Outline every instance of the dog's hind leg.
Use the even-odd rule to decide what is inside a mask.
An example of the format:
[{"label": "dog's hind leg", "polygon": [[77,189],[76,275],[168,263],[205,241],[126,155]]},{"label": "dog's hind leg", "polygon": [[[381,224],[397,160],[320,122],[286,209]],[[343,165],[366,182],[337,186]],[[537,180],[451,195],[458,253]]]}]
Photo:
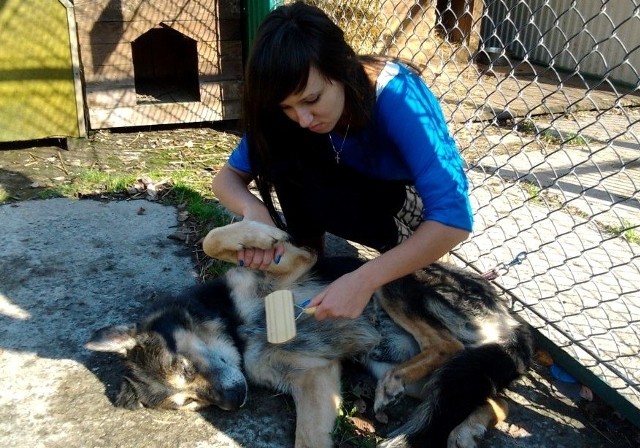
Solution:
[{"label": "dog's hind leg", "polygon": [[408,316],[403,309],[392,302],[383,298],[381,302],[384,309],[397,324],[413,336],[420,348],[420,353],[407,361],[389,370],[377,384],[375,396],[374,409],[378,411],[391,402],[395,397],[404,392],[406,383],[413,383],[422,379],[442,364],[453,355],[459,351],[464,349],[464,345],[447,330],[443,328],[437,328],[414,316]]},{"label": "dog's hind leg", "polygon": [[488,399],[486,403],[478,408],[472,413],[450,433],[447,443],[447,448],[476,448],[478,439],[482,437],[488,428],[494,426],[498,423],[505,420],[508,414],[508,404],[504,399],[496,397]]},{"label": "dog's hind leg", "polygon": [[292,394],[296,408],[296,433],[295,448],[333,448],[332,434],[341,400],[340,389],[340,366],[338,362],[332,362],[325,366],[302,370],[291,378]]}]

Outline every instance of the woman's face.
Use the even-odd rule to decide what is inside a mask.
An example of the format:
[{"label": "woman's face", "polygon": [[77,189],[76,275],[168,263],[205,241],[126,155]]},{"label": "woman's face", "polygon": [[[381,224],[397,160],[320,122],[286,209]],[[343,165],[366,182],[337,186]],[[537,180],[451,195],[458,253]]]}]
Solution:
[{"label": "woman's face", "polygon": [[328,133],[335,127],[343,113],[345,97],[343,84],[334,80],[329,80],[322,75],[319,70],[311,66],[307,83],[301,92],[292,94],[280,103],[281,108],[288,118],[296,122],[302,127],[316,133]]}]

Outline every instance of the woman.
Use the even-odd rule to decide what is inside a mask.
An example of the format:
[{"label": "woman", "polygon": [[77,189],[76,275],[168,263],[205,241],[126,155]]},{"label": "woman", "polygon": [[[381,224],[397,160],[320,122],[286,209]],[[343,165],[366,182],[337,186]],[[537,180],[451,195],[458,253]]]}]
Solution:
[{"label": "woman", "polygon": [[[420,78],[404,65],[374,57],[358,57],[344,39],[343,32],[318,8],[302,3],[280,6],[270,13],[259,28],[246,70],[243,101],[246,132],[241,142],[213,181],[213,191],[223,205],[247,219],[260,221],[286,229],[298,244],[322,250],[323,234],[327,232],[373,247],[383,253],[356,270],[339,278],[311,301],[317,319],[332,317],[354,318],[360,315],[375,290],[382,285],[434,262],[468,237],[472,229],[472,217],[467,191],[468,186],[456,144],[449,134],[439,103]],[[238,253],[239,264],[259,269],[278,262],[283,248],[267,251],[249,248]],[[248,183],[256,181],[262,201],[249,192]],[[276,196],[284,216],[284,222],[276,210],[272,193]]]}]

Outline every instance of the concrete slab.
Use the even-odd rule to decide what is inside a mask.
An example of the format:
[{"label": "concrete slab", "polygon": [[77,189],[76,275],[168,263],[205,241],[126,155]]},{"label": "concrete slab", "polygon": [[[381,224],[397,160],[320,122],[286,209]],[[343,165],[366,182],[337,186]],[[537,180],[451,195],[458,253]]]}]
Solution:
[{"label": "concrete slab", "polygon": [[232,414],[212,409],[200,414],[152,411],[133,412],[114,408],[109,400],[118,390],[120,373],[115,355],[94,354],[84,349],[83,345],[90,333],[102,325],[127,322],[134,318],[161,293],[179,291],[195,283],[196,277],[191,255],[185,246],[167,238],[177,223],[175,208],[146,201],[106,202],[51,199],[0,206],[0,411],[0,447],[199,447],[266,447],[291,445],[293,419],[278,413],[286,398],[259,391],[253,394],[251,407]]}]

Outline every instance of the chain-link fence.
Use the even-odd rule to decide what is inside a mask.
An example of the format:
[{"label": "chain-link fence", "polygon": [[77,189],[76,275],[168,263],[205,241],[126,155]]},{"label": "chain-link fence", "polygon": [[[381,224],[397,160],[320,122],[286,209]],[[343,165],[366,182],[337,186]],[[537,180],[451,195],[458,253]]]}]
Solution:
[{"label": "chain-link fence", "polygon": [[[441,101],[452,132],[466,161],[476,222],[474,235],[454,253],[461,261],[484,273],[496,268],[498,284],[513,296],[513,307],[545,337],[579,363],[594,377],[614,389],[635,412],[640,406],[640,258],[640,32],[640,0],[601,0],[585,2],[572,0],[325,0],[314,2],[340,23],[357,52],[386,54],[408,59],[421,68],[423,77]],[[521,264],[509,270],[511,260]]]}]

